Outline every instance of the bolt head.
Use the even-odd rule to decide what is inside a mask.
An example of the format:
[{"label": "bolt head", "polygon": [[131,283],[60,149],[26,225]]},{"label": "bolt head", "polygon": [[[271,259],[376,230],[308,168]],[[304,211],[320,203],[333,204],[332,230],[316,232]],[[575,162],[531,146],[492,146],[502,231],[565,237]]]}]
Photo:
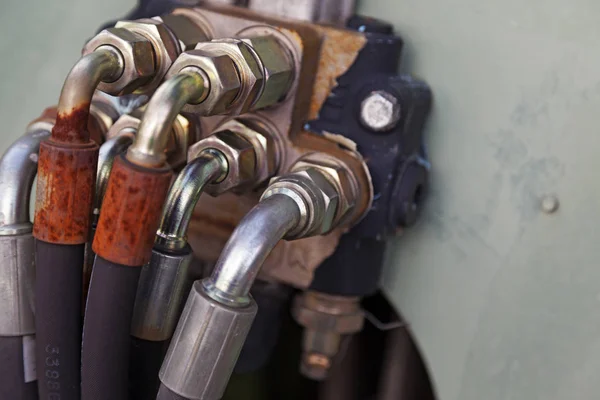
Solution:
[{"label": "bolt head", "polygon": [[367,128],[376,132],[383,132],[388,131],[397,126],[401,116],[401,108],[397,97],[385,91],[373,91],[361,102],[360,119],[362,124]]}]

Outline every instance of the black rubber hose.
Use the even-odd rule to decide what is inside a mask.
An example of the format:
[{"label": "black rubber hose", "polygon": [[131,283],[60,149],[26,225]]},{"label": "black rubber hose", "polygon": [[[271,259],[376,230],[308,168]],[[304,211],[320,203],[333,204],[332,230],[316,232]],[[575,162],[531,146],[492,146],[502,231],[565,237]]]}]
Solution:
[{"label": "black rubber hose", "polygon": [[160,387],[156,400],[191,400],[187,398],[179,395],[173,392],[161,383]]},{"label": "black rubber hose", "polygon": [[82,287],[82,264],[85,245],[62,245],[36,240],[36,290],[35,303],[36,343],[36,366],[38,381],[39,399],[80,400],[80,384]]},{"label": "black rubber hose", "polygon": [[158,375],[165,355],[168,349],[169,340],[161,341],[150,341],[131,336],[130,377],[130,400],[142,400],[155,399],[159,388],[160,382]]},{"label": "black rubber hose", "polygon": [[97,256],[93,269],[86,307],[83,333],[82,352],[82,383],[81,388],[83,400],[128,400],[128,382],[130,347],[130,328],[138,281],[141,267],[125,266],[113,263]]},{"label": "black rubber hose", "polygon": [[27,351],[24,355],[24,346],[28,345],[25,341],[30,340],[32,344],[34,340],[32,336],[16,336],[12,337],[0,337],[0,399],[29,400],[38,400],[37,385],[35,378],[35,370],[27,363],[34,362],[27,359]]}]

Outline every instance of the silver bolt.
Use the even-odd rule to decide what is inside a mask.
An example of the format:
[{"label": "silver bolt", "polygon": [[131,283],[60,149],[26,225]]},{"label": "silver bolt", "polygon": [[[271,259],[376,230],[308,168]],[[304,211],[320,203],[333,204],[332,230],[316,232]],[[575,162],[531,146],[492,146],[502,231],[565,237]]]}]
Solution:
[{"label": "silver bolt", "polygon": [[557,211],[559,207],[559,201],[557,197],[553,195],[547,195],[542,199],[541,206],[543,212],[549,214],[551,214]]},{"label": "silver bolt", "polygon": [[400,119],[400,105],[397,98],[388,92],[382,91],[373,91],[362,101],[360,115],[361,121],[364,126],[374,131],[379,132],[387,131],[392,129],[396,126]]}]

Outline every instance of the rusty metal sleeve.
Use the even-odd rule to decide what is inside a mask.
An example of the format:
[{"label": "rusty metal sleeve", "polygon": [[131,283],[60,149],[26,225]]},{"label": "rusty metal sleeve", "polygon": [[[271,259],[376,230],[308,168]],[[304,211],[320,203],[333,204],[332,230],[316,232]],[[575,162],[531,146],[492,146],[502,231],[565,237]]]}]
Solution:
[{"label": "rusty metal sleeve", "polygon": [[164,201],[166,197],[172,175],[170,168],[151,169],[138,166],[128,161],[122,154],[115,160],[102,206],[100,217],[93,244],[93,249],[97,255],[117,264],[140,267],[149,261]]},{"label": "rusty metal sleeve", "polygon": [[106,141],[100,148],[98,161],[96,187],[94,199],[93,210],[94,222],[91,224],[96,226],[102,203],[108,184],[109,179],[116,157],[120,154],[124,153],[133,142],[134,138],[133,132],[123,132],[118,135]]},{"label": "rusty metal sleeve", "polygon": [[296,200],[287,195],[275,194],[272,196],[264,199],[243,218],[225,246],[210,278],[204,281],[207,293],[216,300],[231,305],[247,305],[249,300],[248,293],[264,261],[278,242],[301,221],[301,211]]},{"label": "rusty metal sleeve", "polygon": [[220,151],[213,149],[206,149],[198,157],[190,162],[178,176],[172,186],[164,207],[160,225],[157,234],[157,245],[170,250],[180,250],[186,246],[186,233],[195,207],[205,186],[210,183],[218,180],[227,174],[228,166],[226,158]]},{"label": "rusty metal sleeve", "polygon": [[133,145],[129,149],[127,155],[128,160],[138,165],[150,167],[159,167],[164,164],[166,157],[164,153],[172,126],[177,116],[186,104],[198,102],[207,92],[207,81],[200,70],[195,68],[187,68],[162,84],[152,97],[142,120]]},{"label": "rusty metal sleeve", "polygon": [[119,78],[123,71],[124,63],[122,56],[116,48],[107,45],[100,47],[93,52],[81,58],[71,70],[65,81],[59,100],[57,121],[52,132],[52,140],[61,143],[79,143],[86,144],[89,140],[89,133],[87,129],[91,101],[95,91],[100,82],[110,82]]}]

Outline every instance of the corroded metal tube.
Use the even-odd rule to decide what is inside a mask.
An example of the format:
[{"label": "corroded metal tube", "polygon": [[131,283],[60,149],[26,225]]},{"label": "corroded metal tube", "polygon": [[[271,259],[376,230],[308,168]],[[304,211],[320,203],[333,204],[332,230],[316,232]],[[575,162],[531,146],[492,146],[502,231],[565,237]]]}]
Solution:
[{"label": "corroded metal tube", "polygon": [[71,70],[64,83],[58,105],[58,117],[52,133],[52,141],[67,143],[87,143],[89,139],[89,133],[87,129],[89,114],[90,104],[95,91],[100,82],[110,82],[119,78],[123,71],[123,59],[119,51],[111,46],[101,46],[93,52],[81,58]]}]

